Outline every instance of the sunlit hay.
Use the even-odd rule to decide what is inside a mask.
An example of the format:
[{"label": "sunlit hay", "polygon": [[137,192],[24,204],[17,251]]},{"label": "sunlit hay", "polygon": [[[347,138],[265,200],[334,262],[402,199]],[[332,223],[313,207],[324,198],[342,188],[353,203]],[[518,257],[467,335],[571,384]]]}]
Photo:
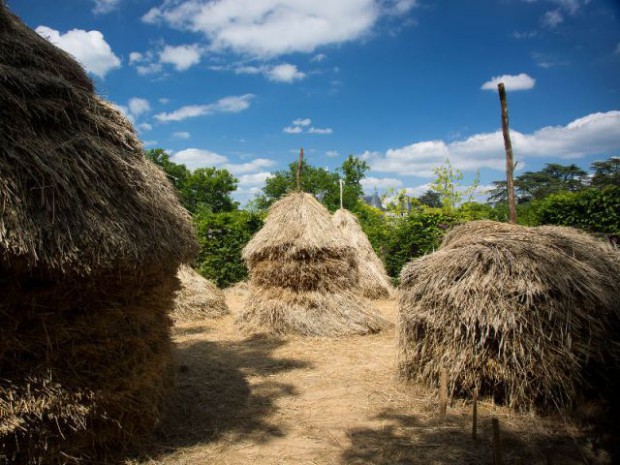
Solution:
[{"label": "sunlit hay", "polygon": [[231,313],[225,301],[224,293],[213,283],[202,276],[188,265],[181,265],[177,273],[181,286],[176,296],[175,301],[174,311],[171,316],[176,321],[185,321],[206,318],[215,318]]},{"label": "sunlit hay", "polygon": [[369,241],[362,229],[357,218],[349,211],[345,209],[339,209],[333,214],[332,218],[335,224],[341,231],[346,241],[353,246],[355,252],[358,265],[359,279],[359,285],[364,295],[369,298],[374,299],[388,298],[392,295],[394,290],[389,277],[386,272],[383,263],[376,254]]},{"label": "sunlit hay", "polygon": [[190,258],[197,244],[187,212],[180,206],[173,189],[162,172],[144,157],[142,147],[129,123],[117,109],[94,94],[92,81],[73,59],[21,23],[0,0],[0,112],[8,117],[0,118],[0,296],[0,460],[18,464],[99,463],[147,438],[159,420],[162,400],[168,388],[170,349],[170,312],[178,282],[175,274],[179,263]]},{"label": "sunlit hay", "polygon": [[345,334],[364,334],[378,331],[388,324],[364,297],[359,294],[357,265],[352,247],[345,242],[340,232],[333,224],[328,211],[311,195],[303,193],[292,193],[281,199],[272,206],[263,227],[244,248],[243,255],[250,272],[251,292],[238,318],[239,323],[245,330],[274,332],[279,334],[294,333],[307,335],[330,336]]},{"label": "sunlit hay", "polygon": [[478,385],[481,395],[491,395],[497,400],[517,408],[559,408],[573,405],[584,393],[592,367],[616,362],[617,354],[610,329],[616,326],[620,312],[618,296],[620,271],[608,257],[607,273],[588,261],[577,258],[583,251],[578,243],[571,245],[581,253],[569,253],[555,244],[559,238],[548,231],[544,235],[535,229],[512,226],[512,231],[481,231],[453,242],[436,252],[409,263],[402,271],[399,305],[399,370],[402,377],[434,386],[438,383],[440,366],[447,368],[452,393],[470,395]]},{"label": "sunlit hay", "polygon": [[510,233],[523,227],[517,225],[489,220],[477,220],[464,223],[451,228],[445,235],[442,241],[441,248],[445,247],[459,240],[464,238],[466,239],[474,236],[478,237],[485,234],[500,232],[505,233]]}]

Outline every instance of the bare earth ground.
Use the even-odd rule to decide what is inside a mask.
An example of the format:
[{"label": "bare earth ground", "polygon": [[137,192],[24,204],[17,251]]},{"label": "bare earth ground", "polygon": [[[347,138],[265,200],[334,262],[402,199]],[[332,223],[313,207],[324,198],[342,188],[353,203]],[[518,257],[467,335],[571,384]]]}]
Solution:
[{"label": "bare earth ground", "polygon": [[[471,435],[471,402],[455,399],[449,407],[446,420],[440,419],[437,392],[418,386],[406,385],[396,378],[396,341],[394,328],[379,335],[344,337],[338,339],[295,337],[280,338],[263,335],[243,336],[235,326],[234,315],[243,305],[245,291],[228,290],[226,299],[233,314],[220,319],[178,324],[174,330],[176,343],[177,389],[170,401],[170,413],[147,457],[129,463],[134,465],[237,464],[267,465],[294,464],[372,464],[393,465],[416,464],[493,464],[491,417],[500,419],[504,464],[606,464],[613,460],[591,437],[591,432],[567,423],[559,417],[541,419],[533,414],[519,414],[485,401],[479,403],[478,441],[473,441]],[[394,301],[380,301],[375,304],[392,321],[396,321],[396,306]]]}]

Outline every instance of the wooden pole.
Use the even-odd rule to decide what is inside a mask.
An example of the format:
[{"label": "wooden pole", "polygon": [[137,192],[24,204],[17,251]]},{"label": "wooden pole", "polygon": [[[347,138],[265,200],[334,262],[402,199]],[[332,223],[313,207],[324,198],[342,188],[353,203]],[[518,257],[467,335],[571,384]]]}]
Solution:
[{"label": "wooden pole", "polygon": [[340,209],[343,209],[343,194],[344,180],[342,179],[339,180],[340,188]]},{"label": "wooden pole", "polygon": [[517,222],[516,203],[514,185],[514,179],[513,175],[515,166],[511,141],[509,131],[509,123],[506,93],[504,83],[499,83],[498,87],[501,106],[503,135],[506,154],[506,166],[507,188],[507,196],[509,212],[509,221],[514,224]]},{"label": "wooden pole", "polygon": [[442,420],[445,419],[447,410],[447,375],[445,367],[442,366],[440,369],[440,394],[439,392],[440,400],[440,417]]},{"label": "wooden pole", "polygon": [[473,405],[472,426],[472,437],[473,441],[477,441],[477,408],[478,392],[477,388],[476,388],[473,394]]},{"label": "wooden pole", "polygon": [[496,418],[492,418],[493,436],[493,454],[494,462],[493,460],[494,465],[504,465],[503,458],[500,436],[499,420]]},{"label": "wooden pole", "polygon": [[302,165],[304,153],[304,149],[300,147],[300,153],[299,158],[298,167],[296,175],[297,189],[299,191],[301,191],[301,179]]}]

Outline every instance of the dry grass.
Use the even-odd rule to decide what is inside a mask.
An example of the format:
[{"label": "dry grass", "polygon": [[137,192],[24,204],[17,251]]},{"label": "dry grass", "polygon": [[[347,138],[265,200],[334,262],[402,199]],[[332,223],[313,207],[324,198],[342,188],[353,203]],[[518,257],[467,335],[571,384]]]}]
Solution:
[{"label": "dry grass", "polygon": [[388,298],[392,295],[394,290],[390,280],[381,261],[374,251],[367,237],[362,230],[358,220],[352,213],[345,209],[339,209],[333,214],[332,219],[345,238],[347,242],[353,246],[358,265],[359,281],[359,285],[365,297],[373,299],[381,299]]},{"label": "dry grass", "polygon": [[243,330],[251,332],[272,332],[278,334],[294,333],[315,336],[333,336],[345,334],[365,334],[375,332],[387,326],[387,323],[365,298],[359,293],[359,277],[358,264],[353,247],[344,239],[339,229],[335,227],[328,212],[312,195],[303,193],[292,193],[281,199],[272,206],[262,228],[244,248],[243,255],[250,272],[250,296],[238,319]]},{"label": "dry grass", "polygon": [[[589,427],[565,422],[558,416],[541,417],[517,413],[483,398],[479,404],[479,441],[471,441],[471,404],[467,401],[455,401],[449,405],[446,420],[439,418],[437,391],[399,382],[396,375],[397,366],[395,332],[389,329],[373,335],[332,338],[249,336],[240,335],[231,314],[219,319],[180,324],[175,329],[175,358],[177,366],[177,391],[169,400],[170,415],[163,425],[158,440],[143,458],[130,461],[130,465],[191,465],[195,464],[276,465],[290,464],[341,465],[419,465],[492,464],[491,417],[500,418],[506,464],[526,463],[536,465],[547,464],[546,456],[552,453],[556,464],[571,465],[582,464],[599,465],[612,463],[609,453]],[[377,305],[386,319],[393,322],[396,318],[396,305],[390,301],[378,301]],[[234,316],[244,304],[245,297],[227,292],[228,304]]]},{"label": "dry grass", "polygon": [[573,405],[583,398],[595,367],[610,369],[617,361],[617,338],[612,329],[617,328],[620,309],[618,300],[620,267],[612,249],[586,235],[566,229],[528,228],[485,222],[459,228],[460,236],[444,243],[443,249],[409,263],[401,274],[400,321],[400,376],[432,386],[437,386],[440,365],[448,370],[452,392],[468,395],[478,388],[511,406],[527,409],[533,406],[554,409]]}]

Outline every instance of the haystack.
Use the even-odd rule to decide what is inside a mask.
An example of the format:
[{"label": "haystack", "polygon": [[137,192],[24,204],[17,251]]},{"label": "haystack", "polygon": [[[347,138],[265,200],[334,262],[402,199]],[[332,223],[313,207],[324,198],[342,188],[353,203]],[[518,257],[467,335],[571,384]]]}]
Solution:
[{"label": "haystack", "polygon": [[333,213],[332,218],[336,226],[341,232],[345,239],[353,248],[356,254],[356,259],[358,264],[359,278],[359,286],[366,297],[373,299],[389,298],[393,292],[393,288],[389,277],[386,272],[382,262],[376,254],[366,235],[363,231],[356,216],[346,209],[342,208]]},{"label": "haystack", "polygon": [[205,318],[216,318],[231,313],[226,303],[224,294],[217,286],[207,279],[202,276],[188,265],[180,265],[177,275],[181,283],[181,287],[177,293],[175,301],[175,307],[172,316],[173,320],[178,321],[184,321]]},{"label": "haystack", "polygon": [[272,206],[263,227],[244,248],[243,255],[250,272],[251,292],[239,317],[239,321],[246,330],[324,336],[347,334],[361,334],[377,332],[388,324],[364,297],[359,294],[358,281],[358,267],[353,248],[344,239],[332,222],[329,212],[310,194],[292,193],[281,199]]},{"label": "haystack", "polygon": [[480,237],[484,235],[502,232],[507,233],[520,230],[521,226],[513,224],[498,222],[490,220],[479,220],[468,222],[455,226],[446,233],[441,244],[441,248],[446,247],[463,238]]},{"label": "haystack", "polygon": [[454,393],[469,395],[476,390],[514,407],[556,408],[569,406],[583,396],[593,369],[617,363],[617,336],[614,332],[620,318],[620,263],[614,250],[602,243],[594,245],[577,232],[510,226],[506,228],[492,225],[491,229],[462,236],[436,252],[409,263],[401,273],[399,368],[402,377],[437,386],[441,365],[445,367]]},{"label": "haystack", "polygon": [[94,94],[92,83],[80,66],[69,56],[27,28],[0,3],[0,296],[0,463],[38,464],[104,460],[108,451],[120,451],[153,429],[158,421],[167,386],[170,345],[170,312],[177,284],[177,266],[192,255],[196,243],[187,212],[180,205],[164,174],[146,159],[130,123],[116,110]]}]

